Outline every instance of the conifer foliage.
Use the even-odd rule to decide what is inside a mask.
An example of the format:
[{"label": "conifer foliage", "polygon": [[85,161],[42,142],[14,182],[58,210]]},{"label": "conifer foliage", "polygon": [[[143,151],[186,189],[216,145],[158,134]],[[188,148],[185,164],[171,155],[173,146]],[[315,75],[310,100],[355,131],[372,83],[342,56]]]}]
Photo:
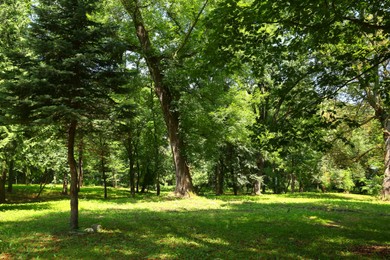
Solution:
[{"label": "conifer foliage", "polygon": [[68,130],[67,142],[68,154],[68,159],[71,175],[71,229],[78,229],[77,165],[74,156],[74,145],[78,125],[82,122],[101,117],[113,103],[109,95],[120,87],[122,71],[120,60],[122,56],[115,34],[115,27],[99,22],[98,16],[100,0],[40,0],[34,2],[27,38],[30,52],[24,55],[29,56],[28,61],[18,65],[18,73],[16,77],[5,84],[9,95],[10,113],[23,122],[46,124],[60,123],[67,126]]}]

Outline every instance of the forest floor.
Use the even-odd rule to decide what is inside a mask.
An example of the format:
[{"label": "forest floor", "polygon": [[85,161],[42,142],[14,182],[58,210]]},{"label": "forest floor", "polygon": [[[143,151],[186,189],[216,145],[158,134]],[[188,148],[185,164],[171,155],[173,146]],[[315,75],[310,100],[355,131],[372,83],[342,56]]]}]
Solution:
[{"label": "forest floor", "polygon": [[[16,185],[13,194],[8,194],[10,203],[0,205],[0,259],[171,259],[344,259],[390,259],[390,204],[371,196],[329,193],[302,193],[278,195],[267,194],[260,196],[207,195],[184,199],[176,199],[167,192],[158,197],[153,194],[137,194],[135,198],[130,198],[128,190],[111,188],[108,194],[109,198],[104,201],[102,187],[84,187],[80,193],[79,212],[80,232],[69,232],[69,198],[60,194],[60,187],[47,186],[38,200],[33,197],[40,187],[32,185],[28,186]],[[97,232],[84,231],[96,224],[101,225],[102,229]]]}]

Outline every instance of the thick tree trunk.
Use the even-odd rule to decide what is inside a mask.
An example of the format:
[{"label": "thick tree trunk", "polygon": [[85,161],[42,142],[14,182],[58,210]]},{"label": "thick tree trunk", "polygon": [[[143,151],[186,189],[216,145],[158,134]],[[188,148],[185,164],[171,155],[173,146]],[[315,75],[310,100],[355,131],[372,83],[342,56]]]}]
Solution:
[{"label": "thick tree trunk", "polygon": [[383,198],[387,200],[390,200],[390,118],[387,118],[384,125],[385,127],[384,137],[385,145],[385,158],[384,156],[385,168],[384,177],[382,195],[383,193]]},{"label": "thick tree trunk", "polygon": [[138,1],[132,0],[122,0],[123,5],[133,20],[137,36],[141,46],[142,54],[145,59],[152,79],[154,83],[155,92],[159,98],[165,122],[167,126],[169,140],[173,155],[176,175],[176,181],[175,196],[188,196],[195,191],[194,190],[186,157],[185,156],[185,146],[182,138],[180,134],[179,123],[180,116],[178,111],[173,105],[174,100],[171,92],[168,86],[165,85],[163,73],[161,70],[161,58],[155,55],[156,50],[153,50],[149,36],[145,26]]},{"label": "thick tree trunk", "polygon": [[71,209],[70,220],[70,227],[73,231],[79,228],[78,223],[78,175],[77,166],[74,154],[75,138],[76,135],[77,121],[73,120],[69,125],[68,136],[68,142],[67,146],[68,152],[68,161],[70,169],[71,176],[70,193],[70,205]]}]

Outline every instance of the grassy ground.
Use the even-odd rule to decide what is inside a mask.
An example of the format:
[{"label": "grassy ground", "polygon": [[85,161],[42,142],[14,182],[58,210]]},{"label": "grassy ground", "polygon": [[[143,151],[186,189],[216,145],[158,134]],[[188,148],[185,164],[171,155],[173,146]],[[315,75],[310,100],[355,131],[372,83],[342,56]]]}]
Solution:
[{"label": "grassy ground", "polygon": [[[128,259],[297,259],[390,259],[390,203],[380,201],[373,197],[344,194],[325,194],[307,193],[303,194],[248,196],[208,196],[185,199],[176,199],[165,193],[159,198],[152,194],[139,195],[135,198],[129,198],[129,192],[121,189],[110,189],[108,201],[102,199],[102,188],[84,188],[80,194],[80,225],[82,230],[94,224],[100,224],[104,230],[96,233],[79,232],[74,234],[68,231],[69,207],[68,198],[59,195],[59,187],[47,187],[38,202],[33,195],[38,186],[16,186],[10,201],[15,203],[0,205],[0,259]],[[30,194],[27,204],[20,202],[26,194]]]}]

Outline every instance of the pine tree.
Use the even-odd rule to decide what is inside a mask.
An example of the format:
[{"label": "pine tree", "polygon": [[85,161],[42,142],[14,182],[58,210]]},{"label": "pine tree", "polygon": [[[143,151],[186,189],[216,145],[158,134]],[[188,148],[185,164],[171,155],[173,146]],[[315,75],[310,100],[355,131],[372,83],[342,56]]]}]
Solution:
[{"label": "pine tree", "polygon": [[123,73],[121,66],[122,51],[117,42],[115,28],[100,22],[96,19],[101,1],[93,0],[38,0],[33,7],[33,12],[28,34],[28,43],[32,54],[28,62],[24,62],[18,68],[19,73],[17,77],[4,83],[6,88],[9,114],[16,115],[20,121],[25,122],[43,124],[55,124],[60,123],[67,126],[68,132],[67,138],[68,160],[71,176],[71,212],[70,225],[71,229],[78,229],[78,213],[77,166],[74,155],[74,149],[77,126],[82,122],[102,117],[114,103],[109,96],[119,88]]}]

